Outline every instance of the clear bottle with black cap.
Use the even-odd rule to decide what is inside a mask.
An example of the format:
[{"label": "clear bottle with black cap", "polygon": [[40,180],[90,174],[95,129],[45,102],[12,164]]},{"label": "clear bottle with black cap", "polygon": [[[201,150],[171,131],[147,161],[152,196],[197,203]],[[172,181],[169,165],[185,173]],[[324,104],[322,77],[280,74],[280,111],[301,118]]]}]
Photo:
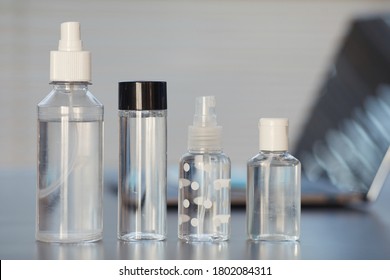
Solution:
[{"label": "clear bottle with black cap", "polygon": [[132,81],[119,83],[119,100],[118,104],[119,114],[119,125],[120,129],[119,136],[119,174],[118,197],[118,238],[125,241],[148,240],[165,240],[167,229],[166,220],[167,164],[167,97],[166,82],[160,81]]}]

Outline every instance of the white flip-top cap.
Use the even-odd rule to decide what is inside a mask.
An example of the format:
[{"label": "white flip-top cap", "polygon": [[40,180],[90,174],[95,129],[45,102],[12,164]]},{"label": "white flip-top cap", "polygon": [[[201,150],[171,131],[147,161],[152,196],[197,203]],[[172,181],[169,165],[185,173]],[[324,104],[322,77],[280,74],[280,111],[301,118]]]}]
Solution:
[{"label": "white flip-top cap", "polygon": [[259,147],[260,151],[288,151],[288,118],[261,118],[259,121]]},{"label": "white flip-top cap", "polygon": [[50,51],[50,81],[78,82],[91,82],[91,66],[90,51],[82,51],[82,43],[80,33],[80,24],[77,22],[65,22],[61,24],[61,36],[59,43],[58,51]]}]

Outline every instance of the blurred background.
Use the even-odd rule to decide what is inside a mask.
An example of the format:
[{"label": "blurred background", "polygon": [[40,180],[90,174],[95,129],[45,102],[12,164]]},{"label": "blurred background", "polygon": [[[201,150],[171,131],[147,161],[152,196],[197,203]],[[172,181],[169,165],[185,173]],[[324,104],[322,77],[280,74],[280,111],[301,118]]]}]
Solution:
[{"label": "blurred background", "polygon": [[390,1],[360,0],[289,1],[219,0],[195,1],[170,0],[166,1],[84,0],[52,1],[0,0],[0,168],[36,168],[36,105],[52,90],[49,84],[49,50],[57,50],[61,23],[67,21],[80,21],[84,49],[92,51],[92,83],[90,90],[105,106],[105,167],[116,169],[118,164],[118,139],[117,86],[119,81],[134,80],[164,80],[168,82],[168,162],[175,165],[187,148],[187,126],[192,123],[196,95],[216,95],[218,122],[224,129],[223,136],[224,150],[231,158],[233,164],[244,168],[246,160],[258,152],[258,118],[263,117],[288,117],[290,121],[290,145],[294,147],[322,81],[353,18],[380,13],[390,12]]}]

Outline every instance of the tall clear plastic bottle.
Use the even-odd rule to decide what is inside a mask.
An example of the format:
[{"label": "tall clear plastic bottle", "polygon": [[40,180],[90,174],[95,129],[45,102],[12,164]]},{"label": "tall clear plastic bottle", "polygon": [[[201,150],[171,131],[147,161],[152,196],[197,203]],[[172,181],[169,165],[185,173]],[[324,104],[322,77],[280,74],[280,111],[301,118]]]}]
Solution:
[{"label": "tall clear plastic bottle", "polygon": [[178,237],[183,240],[188,241],[224,241],[229,239],[230,233],[230,191],[231,165],[229,157],[222,150],[222,127],[217,125],[215,109],[216,101],[214,96],[205,96],[196,98],[196,105],[193,126],[190,126],[188,132],[188,152],[182,156],[179,166],[178,222]]},{"label": "tall clear plastic bottle", "polygon": [[82,43],[80,37],[80,26],[78,22],[66,22],[61,24],[61,38],[59,42],[59,50],[50,52],[50,79],[54,89],[37,105],[38,121],[38,151],[36,227],[36,239],[45,242],[69,242],[95,241],[102,238],[103,222],[103,106],[91,93],[88,89],[91,80],[90,67],[90,52],[82,50]]},{"label": "tall clear plastic bottle", "polygon": [[301,169],[301,165],[299,161],[288,153],[288,119],[282,118],[262,118],[259,122],[260,137],[259,142],[260,153],[259,153],[247,162],[247,198],[246,215],[247,233],[248,239],[253,240],[286,241],[295,241],[299,239],[300,235],[301,185],[300,181]]},{"label": "tall clear plastic bottle", "polygon": [[118,238],[125,241],[150,240],[162,240],[166,239],[167,225],[166,221],[167,209],[166,195],[167,191],[167,95],[166,82],[160,81],[135,81],[133,82],[119,82],[118,116],[119,114],[119,173],[118,196]]}]

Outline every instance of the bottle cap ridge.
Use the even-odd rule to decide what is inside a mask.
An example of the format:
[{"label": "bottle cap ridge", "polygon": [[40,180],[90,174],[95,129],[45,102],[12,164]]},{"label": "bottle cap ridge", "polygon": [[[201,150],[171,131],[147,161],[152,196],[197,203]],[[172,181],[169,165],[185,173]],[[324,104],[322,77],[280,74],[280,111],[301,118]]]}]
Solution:
[{"label": "bottle cap ridge", "polygon": [[58,50],[50,52],[50,81],[77,82],[91,82],[91,56],[89,51],[83,51],[80,30],[80,24],[77,22],[65,22],[61,24],[61,34],[58,46]]},{"label": "bottle cap ridge", "polygon": [[260,151],[288,151],[288,127],[289,123],[287,118],[261,118],[259,121],[259,147]]},{"label": "bottle cap ridge", "polygon": [[164,81],[127,81],[125,82],[119,82],[118,95],[118,110],[167,110],[167,83]]}]

